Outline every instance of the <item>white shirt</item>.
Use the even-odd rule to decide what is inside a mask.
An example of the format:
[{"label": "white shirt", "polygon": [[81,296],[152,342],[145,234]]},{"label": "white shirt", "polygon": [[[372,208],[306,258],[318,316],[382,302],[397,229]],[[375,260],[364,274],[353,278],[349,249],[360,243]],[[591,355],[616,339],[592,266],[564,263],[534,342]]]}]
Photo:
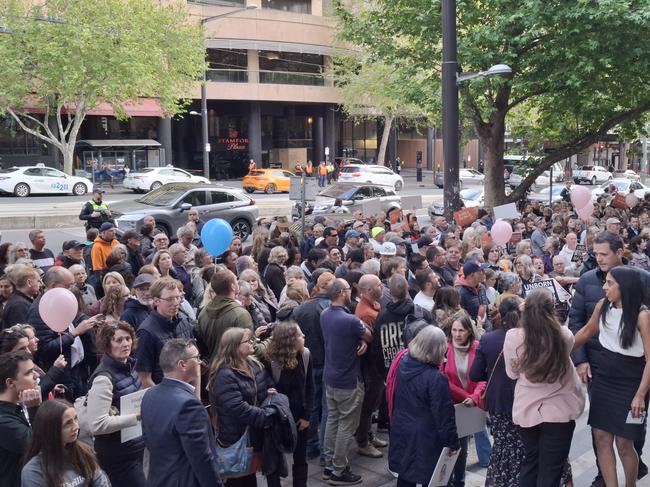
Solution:
[{"label": "white shirt", "polygon": [[644,357],[644,350],[642,340],[637,328],[636,330],[632,344],[628,349],[622,348],[620,342],[621,322],[623,309],[619,308],[610,307],[605,317],[606,323],[599,319],[599,340],[602,346],[610,351],[624,355],[634,357]]},{"label": "white shirt", "polygon": [[433,298],[426,295],[421,291],[416,294],[413,300],[413,303],[420,306],[426,310],[432,312],[434,306],[434,302]]},{"label": "white shirt", "polygon": [[571,270],[575,268],[575,263],[571,261],[575,252],[575,251],[568,248],[566,244],[565,244],[559,253],[559,257],[560,255],[565,261],[566,266],[565,269],[567,270]]}]

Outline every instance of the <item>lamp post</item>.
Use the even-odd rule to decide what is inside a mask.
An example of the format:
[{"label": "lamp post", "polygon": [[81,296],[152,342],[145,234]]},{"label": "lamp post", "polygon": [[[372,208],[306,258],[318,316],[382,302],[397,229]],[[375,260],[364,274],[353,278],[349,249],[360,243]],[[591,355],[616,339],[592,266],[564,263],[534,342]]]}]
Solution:
[{"label": "lamp post", "polygon": [[[204,70],[201,86],[201,107],[202,129],[203,161],[203,174],[205,178],[210,179],[209,155],[211,148],[209,143],[208,124],[207,101],[206,85],[207,81],[207,70]],[[205,18],[201,20],[201,25],[203,25],[214,20],[233,15],[244,11],[257,9],[257,5],[247,5],[246,7],[238,8],[225,13]]]},{"label": "lamp post", "polygon": [[442,14],[442,96],[443,152],[444,164],[443,169],[444,197],[444,213],[447,218],[451,218],[453,212],[460,208],[459,159],[459,142],[460,144],[458,93],[458,85],[463,82],[480,77],[511,74],[512,70],[509,66],[502,64],[494,65],[486,71],[475,73],[458,74],[457,54],[456,6],[456,0],[442,0],[441,10]]}]

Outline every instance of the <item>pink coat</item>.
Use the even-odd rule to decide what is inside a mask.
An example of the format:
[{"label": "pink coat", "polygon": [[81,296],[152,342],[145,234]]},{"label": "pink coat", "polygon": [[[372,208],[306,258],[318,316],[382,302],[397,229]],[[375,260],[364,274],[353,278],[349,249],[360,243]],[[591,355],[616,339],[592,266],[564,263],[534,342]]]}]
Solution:
[{"label": "pink coat", "polygon": [[444,374],[447,376],[452,397],[455,404],[463,402],[467,398],[471,398],[478,406],[480,397],[486,386],[486,381],[476,382],[471,381],[469,377],[471,368],[475,357],[476,349],[478,346],[478,340],[475,340],[469,350],[469,354],[466,379],[467,387],[464,388],[458,376],[455,361],[455,350],[453,344],[449,342],[447,354],[447,360],[444,364],[443,369]]}]

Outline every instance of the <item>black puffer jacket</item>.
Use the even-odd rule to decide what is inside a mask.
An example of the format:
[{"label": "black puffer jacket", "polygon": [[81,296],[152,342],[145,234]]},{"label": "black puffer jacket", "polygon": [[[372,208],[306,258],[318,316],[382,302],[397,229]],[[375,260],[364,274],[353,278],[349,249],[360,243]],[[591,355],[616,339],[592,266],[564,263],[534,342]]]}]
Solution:
[{"label": "black puffer jacket", "polygon": [[143,304],[137,299],[133,297],[131,297],[126,300],[121,318],[121,320],[125,321],[131,325],[136,331],[141,323],[149,316],[151,309],[147,306]]},{"label": "black puffer jacket", "polygon": [[273,386],[272,379],[263,367],[257,362],[249,358],[249,364],[254,372],[255,380],[241,371],[228,367],[221,368],[214,379],[210,395],[211,411],[213,416],[216,412],[218,426],[217,439],[221,446],[229,446],[239,440],[244,433],[247,426],[249,426],[250,439],[255,451],[260,451],[262,446],[262,429],[272,423],[272,410],[264,410],[260,406],[267,396],[267,390]]}]

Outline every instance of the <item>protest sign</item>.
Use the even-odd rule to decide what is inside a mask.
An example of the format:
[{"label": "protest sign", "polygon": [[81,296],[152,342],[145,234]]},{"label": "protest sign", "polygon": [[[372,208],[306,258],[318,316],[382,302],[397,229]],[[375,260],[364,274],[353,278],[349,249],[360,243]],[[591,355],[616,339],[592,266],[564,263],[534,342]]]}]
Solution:
[{"label": "protest sign", "polygon": [[501,219],[515,219],[522,218],[516,207],[516,203],[508,203],[508,204],[497,206],[493,208],[494,217],[495,221]]},{"label": "protest sign", "polygon": [[526,295],[533,290],[539,288],[545,288],[552,292],[556,303],[560,303],[561,301],[554,283],[557,282],[553,279],[545,279],[537,281],[523,284],[523,289],[524,295]]},{"label": "protest sign", "polygon": [[585,254],[587,250],[585,245],[581,244],[577,244],[571,260],[571,262],[578,262],[582,263],[584,254]]},{"label": "protest sign", "polygon": [[460,452],[460,450],[456,450],[454,453],[450,455],[450,448],[444,447],[441,453],[429,483],[427,487],[436,487],[447,486]]},{"label": "protest sign", "polygon": [[[130,394],[125,395],[120,398],[120,415],[140,414],[141,406],[142,399],[147,389],[143,389]],[[137,425],[125,428],[121,430],[121,443],[123,443],[142,436],[142,426],[140,421]]]},{"label": "protest sign", "polygon": [[522,232],[513,232],[511,237],[509,241],[510,244],[514,244],[515,245],[522,241]]},{"label": "protest sign", "polygon": [[468,226],[478,219],[478,208],[474,207],[475,208],[465,208],[453,213],[453,217],[457,225],[464,227]]},{"label": "protest sign", "polygon": [[457,433],[460,438],[471,435],[480,431],[484,431],[486,422],[486,415],[485,411],[477,407],[468,407],[463,404],[454,404]]}]

